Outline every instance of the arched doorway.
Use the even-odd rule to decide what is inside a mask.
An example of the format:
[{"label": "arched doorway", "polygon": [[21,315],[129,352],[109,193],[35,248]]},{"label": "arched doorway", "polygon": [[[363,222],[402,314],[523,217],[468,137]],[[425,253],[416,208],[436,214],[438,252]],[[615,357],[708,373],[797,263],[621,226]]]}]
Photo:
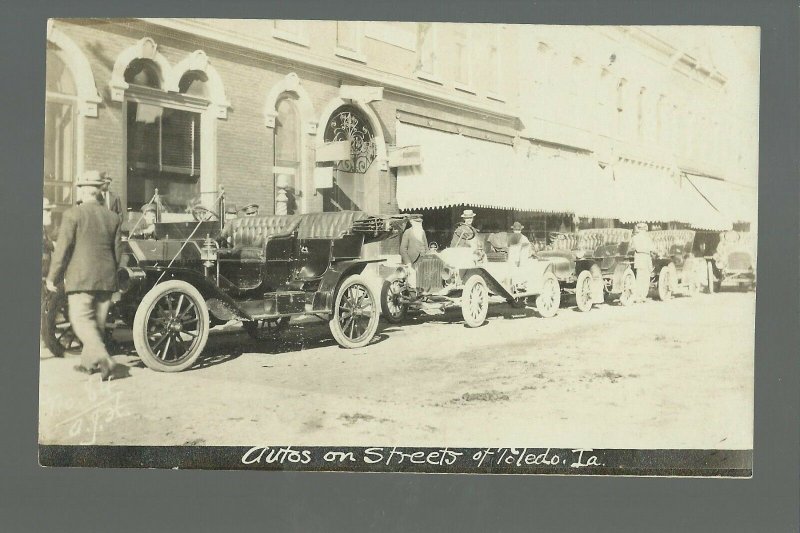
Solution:
[{"label": "arched doorway", "polygon": [[323,200],[323,211],[358,210],[377,213],[379,205],[380,168],[378,162],[380,137],[376,134],[375,128],[365,113],[354,104],[343,104],[334,110],[325,124],[323,139],[325,143],[348,141],[350,145],[350,159],[338,161],[334,166],[332,187],[322,190]]}]

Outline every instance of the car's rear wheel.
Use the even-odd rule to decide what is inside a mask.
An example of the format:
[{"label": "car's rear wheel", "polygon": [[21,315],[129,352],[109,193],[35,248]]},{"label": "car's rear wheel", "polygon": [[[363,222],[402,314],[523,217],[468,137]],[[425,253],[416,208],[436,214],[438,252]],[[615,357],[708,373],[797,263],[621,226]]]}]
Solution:
[{"label": "car's rear wheel", "polygon": [[405,318],[407,313],[408,305],[400,300],[402,297],[400,291],[393,290],[393,284],[399,284],[399,281],[391,282],[387,281],[383,283],[381,291],[381,312],[386,321],[392,324],[397,324],[402,322]]},{"label": "car's rear wheel", "polygon": [[636,282],[634,273],[632,269],[628,268],[623,274],[621,281],[621,290],[619,298],[620,305],[624,306],[628,306],[632,304],[634,300]]},{"label": "car's rear wheel", "polygon": [[577,279],[575,294],[577,308],[584,313],[592,309],[592,290],[593,278],[591,272],[588,270],[583,270],[579,275]]},{"label": "car's rear wheel", "polygon": [[673,290],[674,272],[670,265],[666,265],[661,268],[658,275],[657,290],[659,300],[666,301],[672,298],[673,294]]},{"label": "car's rear wheel", "polygon": [[42,317],[42,340],[50,352],[56,357],[64,357],[65,352],[80,352],[82,344],[72,328],[68,314],[68,298],[64,292],[47,293],[43,298]]},{"label": "car's rear wheel", "polygon": [[551,272],[547,272],[544,277],[542,291],[536,298],[536,307],[537,311],[542,317],[549,318],[556,315],[560,306],[561,296],[560,286],[557,277]]},{"label": "car's rear wheel", "polygon": [[374,295],[367,282],[361,275],[353,275],[344,280],[340,286],[335,298],[333,313],[329,326],[334,338],[339,345],[345,348],[357,348],[365,346],[371,341],[377,330],[380,316],[379,305],[375,300]]},{"label": "car's rear wheel", "polygon": [[178,372],[191,367],[203,351],[208,339],[210,324],[208,309],[205,300],[197,289],[188,283],[180,280],[171,280],[156,285],[144,296],[135,314],[132,331],[135,348],[145,365],[153,370],[165,372]]},{"label": "car's rear wheel", "polygon": [[481,275],[477,274],[472,274],[467,280],[463,287],[461,303],[462,314],[467,326],[473,328],[483,325],[488,314],[489,300],[489,293],[487,284]]},{"label": "car's rear wheel", "polygon": [[265,341],[272,340],[288,327],[290,321],[290,317],[280,317],[267,319],[243,322],[243,327],[250,337],[258,341]]}]

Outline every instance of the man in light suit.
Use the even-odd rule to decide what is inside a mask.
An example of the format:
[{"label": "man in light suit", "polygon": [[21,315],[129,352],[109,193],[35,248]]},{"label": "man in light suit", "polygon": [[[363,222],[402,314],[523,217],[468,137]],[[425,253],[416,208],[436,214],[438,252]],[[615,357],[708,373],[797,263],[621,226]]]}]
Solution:
[{"label": "man in light suit", "polygon": [[73,330],[82,343],[81,364],[74,369],[89,374],[100,372],[103,380],[125,376],[127,368],[114,362],[108,354],[103,340],[106,321],[113,293],[116,289],[116,272],[121,256],[121,219],[104,205],[102,189],[104,182],[96,171],[90,171],[76,184],[82,203],[64,212],[57,241],[46,282],[47,290],[57,292],[56,285],[63,279],[68,299],[69,317]]}]

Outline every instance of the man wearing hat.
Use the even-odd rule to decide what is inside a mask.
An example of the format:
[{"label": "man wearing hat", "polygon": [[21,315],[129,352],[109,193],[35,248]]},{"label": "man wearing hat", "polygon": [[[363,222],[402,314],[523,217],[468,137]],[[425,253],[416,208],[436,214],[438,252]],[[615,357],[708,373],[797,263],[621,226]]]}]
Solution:
[{"label": "man wearing hat", "polygon": [[142,214],[141,220],[137,221],[137,225],[130,234],[130,238],[151,239],[155,237],[155,225],[157,217],[157,207],[155,203],[151,202],[142,206],[141,210]]},{"label": "man wearing hat", "polygon": [[82,203],[65,211],[61,222],[58,240],[46,280],[46,286],[49,291],[57,292],[56,284],[63,279],[68,299],[69,317],[73,330],[82,343],[81,364],[74,369],[90,374],[100,371],[103,381],[124,375],[125,366],[116,364],[109,355],[103,341],[103,334],[112,294],[116,289],[116,271],[121,255],[120,218],[103,205],[104,197],[102,193],[104,182],[97,171],[89,171],[76,185]]},{"label": "man wearing hat", "polygon": [[477,236],[478,230],[472,225],[476,216],[474,211],[470,209],[465,209],[461,215],[462,221],[457,226],[452,237],[450,245],[452,247],[470,247],[476,250],[477,246]]},{"label": "man wearing hat", "polygon": [[110,185],[113,179],[107,172],[103,172],[98,174],[104,183],[101,189],[103,196],[103,203],[107,208],[121,217],[123,212],[119,197],[110,191]]},{"label": "man wearing hat", "polygon": [[522,234],[523,225],[516,220],[511,228],[512,232],[508,237],[508,259],[511,266],[512,284],[517,285],[518,290],[524,290],[525,281],[520,268],[527,263],[531,254],[531,244],[527,237]]},{"label": "man wearing hat", "polygon": [[416,270],[414,266],[421,256],[427,253],[428,249],[428,241],[422,223],[423,218],[421,214],[411,214],[409,217],[409,226],[406,228],[401,237],[399,253],[403,264],[410,266],[409,282],[414,290],[416,287]]},{"label": "man wearing hat", "polygon": [[259,205],[255,204],[250,204],[242,208],[242,212],[243,216],[250,217],[257,216],[259,212]]},{"label": "man wearing hat", "polygon": [[636,224],[631,242],[630,247],[634,254],[634,267],[636,278],[636,288],[635,301],[643,302],[646,301],[650,286],[650,278],[653,267],[651,254],[654,252],[654,244],[648,232],[648,225],[644,222]]}]

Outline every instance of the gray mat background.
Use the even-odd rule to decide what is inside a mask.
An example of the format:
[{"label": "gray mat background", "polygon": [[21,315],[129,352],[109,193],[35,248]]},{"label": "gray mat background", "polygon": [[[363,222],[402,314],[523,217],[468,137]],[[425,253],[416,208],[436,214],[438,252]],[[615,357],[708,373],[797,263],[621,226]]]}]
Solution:
[{"label": "gray mat background", "polygon": [[[2,11],[2,65],[0,138],[3,229],[2,284],[0,419],[4,426],[0,432],[0,528],[4,531],[194,531],[533,531],[798,531],[798,460],[800,453],[798,366],[798,235],[798,95],[798,9],[792,1],[648,1],[599,0],[434,2],[422,0],[356,2],[237,0],[226,2],[165,0],[111,1],[50,1],[6,2]],[[759,270],[756,348],[756,399],[754,479],[750,480],[707,480],[511,476],[164,471],[45,469],[37,466],[39,231],[43,129],[45,24],[47,17],[113,17],[136,16],[425,20],[570,24],[715,24],[762,26],[762,61]]]}]

